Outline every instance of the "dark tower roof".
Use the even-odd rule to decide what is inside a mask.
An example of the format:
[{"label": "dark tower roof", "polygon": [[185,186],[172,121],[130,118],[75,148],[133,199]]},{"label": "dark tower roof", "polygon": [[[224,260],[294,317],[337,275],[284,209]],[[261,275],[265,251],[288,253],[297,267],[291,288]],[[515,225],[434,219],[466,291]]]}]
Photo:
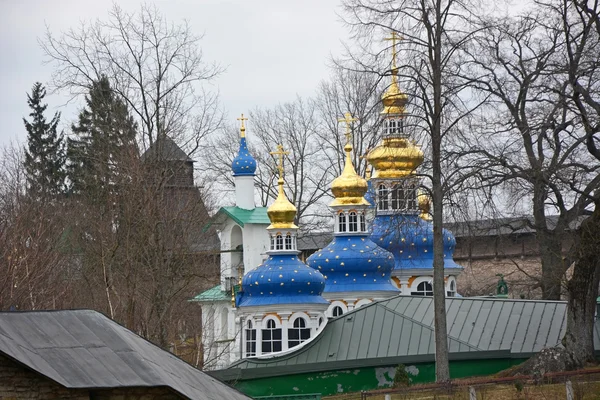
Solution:
[{"label": "dark tower roof", "polygon": [[167,136],[162,136],[158,139],[157,139],[141,157],[142,161],[152,160],[171,161],[175,161],[194,162],[172,139]]}]

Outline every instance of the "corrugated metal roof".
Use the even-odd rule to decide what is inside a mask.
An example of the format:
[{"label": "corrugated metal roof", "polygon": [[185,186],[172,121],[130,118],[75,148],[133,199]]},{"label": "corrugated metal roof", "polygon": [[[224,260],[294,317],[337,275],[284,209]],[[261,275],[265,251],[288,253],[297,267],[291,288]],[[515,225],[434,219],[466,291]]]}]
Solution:
[{"label": "corrugated metal roof", "polygon": [[[294,353],[266,360],[246,359],[231,365],[231,369],[254,369],[265,368],[272,375],[292,371],[327,370],[354,366],[389,365],[392,359],[394,363],[405,362],[432,361],[434,354],[433,316],[433,297],[398,296],[393,298],[369,304],[335,319],[331,320],[315,341]],[[564,335],[566,327],[566,302],[500,299],[492,298],[448,298],[446,302],[450,358],[473,359],[500,357],[525,358],[545,347],[556,346]],[[599,326],[597,321],[595,332],[596,349],[600,345]],[[251,375],[264,375],[257,371]]]},{"label": "corrugated metal roof", "polygon": [[257,207],[252,210],[248,210],[240,208],[236,206],[232,206],[230,207],[223,207],[219,210],[219,214],[224,214],[232,219],[242,227],[247,223],[252,224],[271,224],[267,214],[267,207]]},{"label": "corrugated metal roof", "polygon": [[81,388],[168,387],[190,399],[249,399],[248,397],[163,350],[97,312],[89,310],[63,310],[58,311],[24,312],[0,312],[0,352],[67,388]]}]

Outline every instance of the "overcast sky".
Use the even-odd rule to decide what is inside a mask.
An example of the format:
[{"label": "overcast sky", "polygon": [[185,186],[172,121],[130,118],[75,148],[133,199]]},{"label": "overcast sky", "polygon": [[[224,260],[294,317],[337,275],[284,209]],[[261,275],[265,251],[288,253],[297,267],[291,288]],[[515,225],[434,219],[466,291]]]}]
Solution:
[{"label": "overcast sky", "polygon": [[[339,0],[263,0],[257,1],[237,0],[233,1],[215,0],[158,0],[154,3],[170,21],[177,22],[187,19],[195,33],[204,34],[202,46],[206,59],[217,61],[226,68],[226,72],[213,81],[214,89],[219,91],[222,105],[231,120],[257,106],[269,107],[294,99],[296,95],[309,96],[313,94],[320,81],[329,75],[328,64],[331,55],[339,55],[342,49],[341,42],[349,35],[336,14],[339,10]],[[105,18],[113,2],[105,0],[0,0],[0,147],[12,140],[24,143],[27,136],[21,119],[29,113],[26,96],[35,81],[48,82],[53,67],[43,64],[44,56],[37,41],[44,33],[46,24],[56,34],[78,24],[80,20]],[[76,115],[79,104],[65,105],[67,98],[59,95],[48,95],[49,112],[61,111],[63,128],[67,127]],[[140,2],[133,0],[121,0],[117,3],[127,11],[138,10]]]}]

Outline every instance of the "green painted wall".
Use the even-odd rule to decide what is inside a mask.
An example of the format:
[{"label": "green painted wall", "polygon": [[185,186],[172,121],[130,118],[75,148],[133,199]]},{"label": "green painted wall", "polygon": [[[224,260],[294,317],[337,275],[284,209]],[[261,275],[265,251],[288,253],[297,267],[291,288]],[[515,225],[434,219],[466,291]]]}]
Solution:
[{"label": "green painted wall", "polygon": [[[251,397],[258,396],[319,393],[327,395],[385,388],[391,387],[395,373],[395,366],[375,367],[281,376],[239,381],[232,384],[238,389]],[[487,359],[485,360],[475,360],[453,361],[449,364],[452,379],[474,376],[490,375],[520,363],[525,360],[501,359]],[[407,365],[407,371],[412,378],[412,383],[426,383],[435,381],[435,363],[423,363]]]}]

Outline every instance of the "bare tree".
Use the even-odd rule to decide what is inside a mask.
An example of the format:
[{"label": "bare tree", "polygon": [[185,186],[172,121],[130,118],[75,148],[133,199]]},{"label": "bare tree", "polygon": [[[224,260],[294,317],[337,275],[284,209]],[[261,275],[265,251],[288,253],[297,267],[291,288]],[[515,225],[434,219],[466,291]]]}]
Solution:
[{"label": "bare tree", "polygon": [[[565,43],[568,79],[571,90],[570,94],[584,129],[584,141],[586,149],[598,165],[600,161],[600,107],[598,77],[600,73],[600,5],[596,2],[573,2],[564,0],[559,4],[545,5],[561,17],[563,37]],[[600,259],[597,255],[600,244],[600,184],[596,184],[592,192],[580,194],[588,197],[593,201],[594,211],[581,225],[573,256],[574,264],[573,274],[567,285],[569,296],[567,312],[567,329],[564,339],[565,350],[568,358],[568,366],[573,369],[582,368],[586,362],[594,361],[594,330],[596,301],[600,279]]]},{"label": "bare tree", "polygon": [[73,266],[70,262],[68,246],[64,241],[62,206],[58,201],[40,201],[38,197],[27,191],[25,172],[23,166],[24,157],[22,151],[16,148],[8,147],[3,149],[0,165],[0,247],[0,308],[5,309],[43,309],[72,306],[72,292],[75,288],[71,281],[74,275]]},{"label": "bare tree", "polygon": [[567,76],[564,72],[562,28],[556,16],[543,9],[514,18],[496,19],[486,23],[486,27],[477,38],[477,45],[471,49],[469,61],[472,88],[489,98],[482,116],[480,140],[473,141],[472,154],[479,152],[485,160],[480,160],[482,185],[488,187],[504,186],[511,194],[516,204],[524,199],[531,201],[532,219],[529,225],[536,231],[542,265],[541,284],[544,299],[560,299],[562,279],[571,262],[563,256],[572,244],[571,232],[592,201],[590,195],[600,184],[600,166],[592,162],[585,148],[586,136],[573,104],[569,99]]},{"label": "bare tree", "polygon": [[[284,103],[272,108],[256,109],[251,112],[248,124],[248,138],[250,151],[258,163],[255,180],[258,191],[260,206],[267,206],[271,199],[277,197],[276,184],[276,160],[270,153],[277,144],[282,144],[286,150],[290,152],[285,165],[286,194],[298,209],[296,218],[303,230],[310,230],[322,226],[324,216],[320,211],[323,207],[323,200],[329,197],[328,184],[333,178],[332,174],[333,168],[322,151],[324,146],[320,133],[321,122],[314,100],[298,98],[294,102]],[[221,188],[233,187],[233,178],[230,173],[232,160],[238,152],[239,140],[238,129],[230,128],[213,138],[210,145],[211,149],[203,160],[205,173],[219,180]]]},{"label": "bare tree", "polygon": [[365,72],[378,72],[372,66],[377,66],[381,49],[373,48],[374,38],[391,32],[401,38],[400,47],[400,62],[387,71],[397,73],[412,100],[409,105],[415,121],[414,132],[423,131],[430,148],[430,178],[433,204],[434,258],[433,286],[434,292],[436,359],[436,379],[440,382],[450,380],[449,372],[445,304],[442,225],[444,200],[453,186],[455,169],[444,169],[444,164],[452,164],[453,160],[446,160],[444,156],[455,140],[459,139],[463,122],[478,104],[466,104],[463,99],[466,89],[466,81],[460,78],[462,65],[460,58],[460,49],[464,47],[472,35],[472,8],[468,2],[453,0],[428,0],[424,1],[410,0],[393,1],[375,0],[347,0],[344,6],[347,23],[351,28],[359,50],[351,54],[352,63],[357,62]]},{"label": "bare tree", "polygon": [[323,144],[324,155],[328,164],[333,166],[332,176],[338,176],[342,172],[344,165],[344,153],[343,148],[346,142],[340,134],[338,118],[348,112],[359,121],[353,125],[352,135],[354,164],[358,174],[364,177],[367,167],[367,162],[364,156],[370,149],[375,147],[379,138],[378,133],[380,120],[377,112],[380,106],[379,96],[382,91],[379,76],[372,74],[367,74],[356,71],[361,67],[351,68],[334,65],[331,78],[322,82],[319,87],[316,100],[316,106],[319,111],[321,123],[321,128],[318,133]]},{"label": "bare tree", "polygon": [[40,43],[51,65],[55,67],[52,77],[52,84],[56,90],[66,90],[73,96],[85,95],[94,83],[106,75],[117,94],[126,102],[141,130],[139,138],[145,148],[149,148],[162,134],[173,138],[191,153],[197,149],[202,139],[221,124],[221,115],[217,108],[217,96],[205,90],[202,84],[217,76],[222,71],[218,65],[206,62],[199,46],[202,37],[194,34],[186,22],[177,25],[169,23],[154,6],[144,4],[137,13],[126,13],[115,3],[106,21],[82,22],[78,28],[73,28],[56,38],[48,28],[44,38]]}]

